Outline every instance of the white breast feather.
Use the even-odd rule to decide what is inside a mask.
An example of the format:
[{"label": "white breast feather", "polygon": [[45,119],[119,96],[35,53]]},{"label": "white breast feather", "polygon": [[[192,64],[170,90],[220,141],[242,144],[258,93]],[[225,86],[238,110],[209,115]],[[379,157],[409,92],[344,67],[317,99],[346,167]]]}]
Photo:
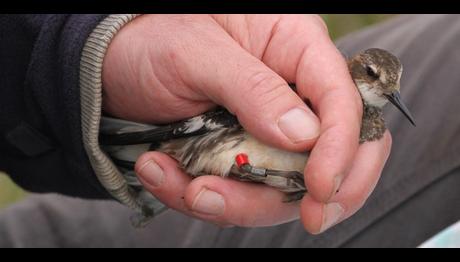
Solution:
[{"label": "white breast feather", "polygon": [[361,94],[363,100],[368,104],[372,106],[378,107],[380,108],[384,106],[388,101],[386,98],[381,95],[377,93],[376,89],[371,87],[370,85],[363,83],[358,83],[359,90]]},{"label": "white breast feather", "polygon": [[232,148],[233,145],[229,144],[225,144],[218,146],[210,152],[201,154],[195,162],[191,164],[187,170],[190,174],[198,174],[201,172],[217,175],[226,176],[228,175],[233,164],[235,164],[235,158],[237,154],[244,153],[248,155],[250,164],[257,167],[287,171],[296,171],[303,173],[304,168],[308,157],[308,153],[297,153],[285,151],[263,144],[247,133],[244,133],[245,138],[243,142]]}]

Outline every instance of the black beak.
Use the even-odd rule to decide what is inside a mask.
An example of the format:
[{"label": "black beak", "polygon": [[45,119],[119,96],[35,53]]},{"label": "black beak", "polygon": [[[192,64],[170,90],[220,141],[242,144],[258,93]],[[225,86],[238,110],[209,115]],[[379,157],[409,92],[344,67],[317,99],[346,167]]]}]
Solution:
[{"label": "black beak", "polygon": [[410,112],[406,106],[404,104],[401,99],[400,93],[397,90],[389,95],[385,94],[385,95],[389,101],[399,109],[407,118],[414,126],[416,126],[415,122]]}]

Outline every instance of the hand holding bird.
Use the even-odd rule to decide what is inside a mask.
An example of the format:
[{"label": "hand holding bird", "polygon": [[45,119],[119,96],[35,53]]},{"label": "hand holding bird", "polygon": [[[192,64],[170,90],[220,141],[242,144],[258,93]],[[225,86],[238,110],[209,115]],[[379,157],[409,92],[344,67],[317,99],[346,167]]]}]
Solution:
[{"label": "hand holding bird", "polygon": [[[359,136],[363,107],[360,95],[353,82],[346,63],[330,39],[323,23],[318,16],[273,16],[269,15],[253,16],[152,16],[141,16],[121,30],[110,46],[104,62],[103,78],[104,88],[104,109],[107,114],[132,121],[156,124],[172,123],[214,109],[216,104],[222,105],[235,115],[243,128],[263,145],[299,154],[311,150],[306,167],[302,170],[308,191],[300,204],[283,202],[285,194],[268,186],[240,182],[215,176],[202,176],[193,180],[179,168],[176,161],[165,154],[154,152],[143,154],[136,163],[136,169],[145,188],[169,206],[184,213],[221,224],[233,224],[243,226],[260,226],[277,224],[297,219],[300,215],[307,231],[317,233],[350,216],[360,207],[374,187],[388,154],[391,142],[389,134],[385,133],[382,139],[359,145]],[[287,83],[296,83],[297,93],[290,89]],[[306,98],[311,104],[311,109],[303,102]],[[248,154],[250,163],[254,164],[253,155]],[[233,157],[229,163],[236,163]]]}]

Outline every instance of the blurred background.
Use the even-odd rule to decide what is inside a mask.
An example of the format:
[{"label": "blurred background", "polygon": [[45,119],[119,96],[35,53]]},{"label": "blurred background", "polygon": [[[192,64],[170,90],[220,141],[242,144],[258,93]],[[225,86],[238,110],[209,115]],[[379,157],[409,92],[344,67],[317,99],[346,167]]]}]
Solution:
[{"label": "blurred background", "polygon": [[[320,16],[322,16],[328,26],[330,35],[331,35],[332,39],[336,39],[348,33],[362,28],[382,21],[395,15],[381,14],[367,14],[363,15],[347,14],[325,14]],[[0,172],[0,209],[4,208],[9,205],[25,197],[28,194],[18,187],[4,174]]]}]

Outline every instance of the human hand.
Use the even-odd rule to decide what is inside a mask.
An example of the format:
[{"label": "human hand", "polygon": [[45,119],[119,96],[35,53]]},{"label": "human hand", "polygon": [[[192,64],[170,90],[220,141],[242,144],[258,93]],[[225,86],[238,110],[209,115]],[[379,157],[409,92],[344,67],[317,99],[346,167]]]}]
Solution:
[{"label": "human hand", "polygon": [[[159,151],[146,153],[137,160],[136,170],[145,187],[167,205],[186,214],[223,225],[228,224],[243,226],[266,226],[287,222],[300,217],[308,232],[318,233],[351,215],[359,209],[372,191],[378,179],[391,147],[391,138],[388,132],[382,140],[358,145],[362,108],[361,99],[350,77],[345,61],[329,38],[326,27],[319,16],[310,15],[144,15],[127,24],[115,37],[110,45],[104,61],[103,72],[104,99],[103,104],[105,112],[121,118],[147,123],[166,123],[190,117],[211,109],[218,103],[236,115],[244,128],[265,143],[292,151],[312,150],[304,174],[309,192],[300,204],[282,203],[283,193],[265,186],[235,181],[214,176],[203,176],[193,180],[177,167],[177,162]],[[302,99],[308,99],[319,118],[306,106]],[[286,82],[296,83],[298,95],[290,89]]]}]

